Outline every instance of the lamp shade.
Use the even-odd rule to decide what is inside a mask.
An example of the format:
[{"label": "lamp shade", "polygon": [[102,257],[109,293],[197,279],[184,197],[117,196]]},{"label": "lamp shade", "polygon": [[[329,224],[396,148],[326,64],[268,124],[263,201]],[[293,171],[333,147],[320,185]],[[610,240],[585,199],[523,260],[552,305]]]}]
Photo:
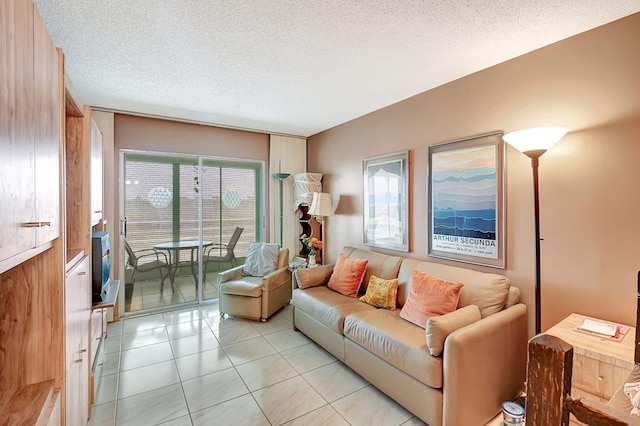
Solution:
[{"label": "lamp shade", "polygon": [[331,202],[331,198],[329,193],[314,192],[312,200],[311,205],[307,213],[312,216],[320,216],[324,217],[333,215],[333,211]]},{"label": "lamp shade", "polygon": [[551,127],[542,127],[526,129],[512,132],[503,136],[504,140],[518,150],[524,153],[532,151],[545,151],[549,149],[568,132],[567,127],[553,126]]}]

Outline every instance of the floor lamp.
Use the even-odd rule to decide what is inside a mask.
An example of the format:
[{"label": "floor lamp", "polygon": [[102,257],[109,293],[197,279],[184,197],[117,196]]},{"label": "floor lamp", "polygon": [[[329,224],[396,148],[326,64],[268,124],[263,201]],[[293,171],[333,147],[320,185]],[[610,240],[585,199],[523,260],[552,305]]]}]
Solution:
[{"label": "floor lamp", "polygon": [[567,133],[568,129],[564,127],[539,127],[512,132],[503,136],[504,140],[518,150],[531,158],[531,162],[533,173],[534,209],[535,249],[536,270],[535,271],[535,335],[541,333],[541,293],[540,242],[539,203],[538,168],[539,158]]},{"label": "floor lamp", "polygon": [[272,176],[279,180],[279,185],[280,209],[280,247],[283,248],[283,180],[291,175],[288,173],[274,173]]},{"label": "floor lamp", "polygon": [[321,219],[321,240],[323,243],[323,247],[321,251],[321,261],[324,266],[325,264],[325,251],[326,247],[325,232],[325,217],[333,215],[330,193],[326,193],[314,192],[310,208],[307,213],[311,216],[320,217]]}]

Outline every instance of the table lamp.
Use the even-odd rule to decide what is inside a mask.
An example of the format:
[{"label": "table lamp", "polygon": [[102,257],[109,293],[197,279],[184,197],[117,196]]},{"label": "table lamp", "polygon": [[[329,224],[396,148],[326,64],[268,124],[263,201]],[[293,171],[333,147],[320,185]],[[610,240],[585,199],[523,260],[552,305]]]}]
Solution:
[{"label": "table lamp", "polygon": [[311,216],[320,217],[322,230],[321,233],[321,238],[323,245],[321,252],[321,259],[323,266],[325,263],[325,250],[326,246],[325,233],[325,217],[333,215],[332,203],[331,202],[331,198],[330,193],[314,192],[310,208],[307,213]]}]

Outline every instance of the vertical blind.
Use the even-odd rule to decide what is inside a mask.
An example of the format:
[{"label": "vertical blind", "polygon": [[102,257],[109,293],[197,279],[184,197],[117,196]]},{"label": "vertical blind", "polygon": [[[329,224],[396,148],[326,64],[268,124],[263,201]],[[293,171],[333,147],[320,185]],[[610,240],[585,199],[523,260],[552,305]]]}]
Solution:
[{"label": "vertical blind", "polygon": [[[198,199],[202,195],[203,209],[203,239],[226,244],[237,226],[245,229],[235,249],[236,258],[246,256],[249,241],[261,241],[262,183],[262,163],[211,159],[203,159],[202,182],[199,177],[198,159],[191,157],[168,156],[133,153],[125,153],[125,215],[127,222],[127,240],[134,251],[151,248],[156,244],[169,241],[197,240],[199,236]],[[189,261],[190,252],[182,251],[180,261]]]}]

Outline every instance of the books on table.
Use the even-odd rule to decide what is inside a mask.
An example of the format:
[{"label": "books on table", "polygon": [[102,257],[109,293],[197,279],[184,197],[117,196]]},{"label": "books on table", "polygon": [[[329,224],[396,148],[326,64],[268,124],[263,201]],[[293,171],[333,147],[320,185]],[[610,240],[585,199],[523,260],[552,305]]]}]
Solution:
[{"label": "books on table", "polygon": [[579,330],[611,338],[615,337],[618,333],[618,325],[606,322],[596,320],[589,318],[585,318],[582,323],[578,328]]}]

